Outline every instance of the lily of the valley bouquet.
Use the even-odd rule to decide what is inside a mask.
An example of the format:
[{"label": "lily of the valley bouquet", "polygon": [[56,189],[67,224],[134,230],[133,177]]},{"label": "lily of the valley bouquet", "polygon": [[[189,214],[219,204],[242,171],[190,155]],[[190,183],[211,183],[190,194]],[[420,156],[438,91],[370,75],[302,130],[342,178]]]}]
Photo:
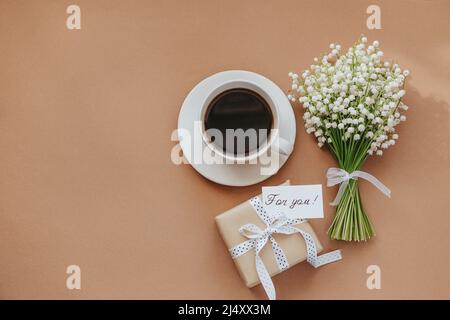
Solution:
[{"label": "lily of the valley bouquet", "polygon": [[345,53],[341,53],[341,46],[337,44],[330,44],[331,51],[320,59],[316,58],[309,69],[300,75],[291,72],[292,88],[288,96],[289,100],[300,102],[305,110],[303,117],[307,133],[312,134],[317,138],[319,147],[326,145],[335,157],[340,168],[330,168],[327,173],[328,186],[340,184],[336,199],[330,204],[337,205],[335,219],[327,232],[331,239],[353,241],[369,240],[374,234],[374,230],[363,208],[357,182],[358,178],[366,179],[387,195],[391,195],[389,189],[373,176],[360,170],[366,159],[372,155],[382,156],[385,150],[394,145],[399,137],[395,127],[407,118],[401,113],[409,108],[400,101],[405,94],[404,85],[409,72],[401,70],[398,64],[382,60],[383,53],[379,48],[378,40],[368,46],[366,37],[361,37],[358,42]]}]

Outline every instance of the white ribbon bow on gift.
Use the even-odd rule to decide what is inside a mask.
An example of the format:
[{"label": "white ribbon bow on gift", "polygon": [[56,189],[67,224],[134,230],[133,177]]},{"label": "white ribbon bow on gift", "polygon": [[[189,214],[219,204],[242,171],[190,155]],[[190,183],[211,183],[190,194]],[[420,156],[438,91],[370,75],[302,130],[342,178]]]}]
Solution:
[{"label": "white ribbon bow on gift", "polygon": [[296,218],[289,218],[284,215],[274,217],[267,214],[262,205],[259,197],[255,197],[249,200],[251,204],[262,221],[266,224],[267,228],[263,231],[257,226],[253,224],[245,224],[238,231],[249,240],[237,245],[229,250],[232,257],[234,259],[255,248],[255,260],[257,273],[263,287],[270,300],[276,299],[276,294],[274,286],[270,276],[259,254],[268,241],[270,241],[278,267],[280,271],[287,269],[289,264],[284,252],[272,235],[276,233],[283,234],[289,234],[300,233],[303,237],[306,243],[307,253],[307,261],[316,268],[329,263],[342,259],[340,249],[318,256],[315,242],[312,236],[307,232],[298,228],[294,227],[294,225],[305,222],[307,220]]},{"label": "white ribbon bow on gift", "polygon": [[329,168],[326,175],[327,177],[327,186],[330,187],[335,185],[340,184],[337,195],[333,201],[329,205],[335,206],[339,203],[348,184],[350,179],[355,179],[361,178],[366,180],[373,184],[377,188],[388,197],[390,197],[391,190],[388,188],[376,178],[372,175],[368,173],[362,171],[356,170],[349,174],[348,172],[342,169],[338,168]]}]

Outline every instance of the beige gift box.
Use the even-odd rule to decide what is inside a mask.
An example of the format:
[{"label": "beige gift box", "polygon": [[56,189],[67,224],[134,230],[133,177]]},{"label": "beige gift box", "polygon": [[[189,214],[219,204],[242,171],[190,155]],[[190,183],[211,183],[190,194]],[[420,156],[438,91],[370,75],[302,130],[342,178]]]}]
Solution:
[{"label": "beige gift box", "polygon": [[[229,249],[249,239],[247,239],[239,233],[240,226],[250,223],[254,224],[264,230],[266,227],[265,223],[261,220],[248,200],[239,205],[215,217],[215,219],[221,235],[228,248]],[[305,260],[307,256],[306,244],[304,238],[299,234],[286,235],[284,234],[273,234],[274,238],[282,248],[291,267]],[[256,269],[255,256],[255,251],[251,250],[246,253],[234,259],[237,268],[247,287],[252,287],[260,283]],[[281,272],[278,267],[271,245],[267,245],[261,250],[260,254],[265,266],[271,277]],[[318,253],[324,250],[309,222],[304,222],[294,226],[309,233],[314,239]],[[281,185],[291,185],[289,180]]]}]

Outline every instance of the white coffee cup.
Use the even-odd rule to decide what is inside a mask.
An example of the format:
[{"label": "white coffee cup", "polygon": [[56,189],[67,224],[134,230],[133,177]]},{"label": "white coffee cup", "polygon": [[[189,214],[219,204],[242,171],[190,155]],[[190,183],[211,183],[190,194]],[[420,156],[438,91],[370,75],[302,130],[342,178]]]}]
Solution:
[{"label": "white coffee cup", "polygon": [[[279,115],[280,113],[278,107],[271,98],[271,93],[266,91],[255,83],[248,80],[234,80],[232,81],[224,82],[212,89],[203,101],[201,111],[202,133],[202,137],[207,147],[211,149],[215,154],[223,158],[228,163],[253,163],[270,150],[270,152],[275,152],[281,155],[289,156],[293,149],[293,145],[288,141],[279,136]],[[266,140],[256,149],[251,151],[247,155],[231,153],[220,148],[213,142],[211,142],[205,128],[205,121],[207,110],[213,99],[225,91],[239,88],[248,89],[260,95],[267,103],[271,110],[273,118],[272,127]]]}]

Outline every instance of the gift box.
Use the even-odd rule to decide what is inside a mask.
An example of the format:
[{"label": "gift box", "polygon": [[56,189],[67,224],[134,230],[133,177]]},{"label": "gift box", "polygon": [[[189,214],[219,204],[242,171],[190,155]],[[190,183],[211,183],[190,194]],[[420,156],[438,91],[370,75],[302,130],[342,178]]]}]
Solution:
[{"label": "gift box", "polygon": [[[320,256],[316,256],[323,248],[312,227],[306,220],[269,217],[262,206],[261,195],[259,195],[219,215],[215,219],[221,235],[234,260],[239,273],[248,288],[258,285],[261,281],[270,299],[276,298],[271,277],[301,262],[306,260],[315,267],[341,259],[340,250],[334,251]],[[281,185],[291,185],[289,180]]]}]

